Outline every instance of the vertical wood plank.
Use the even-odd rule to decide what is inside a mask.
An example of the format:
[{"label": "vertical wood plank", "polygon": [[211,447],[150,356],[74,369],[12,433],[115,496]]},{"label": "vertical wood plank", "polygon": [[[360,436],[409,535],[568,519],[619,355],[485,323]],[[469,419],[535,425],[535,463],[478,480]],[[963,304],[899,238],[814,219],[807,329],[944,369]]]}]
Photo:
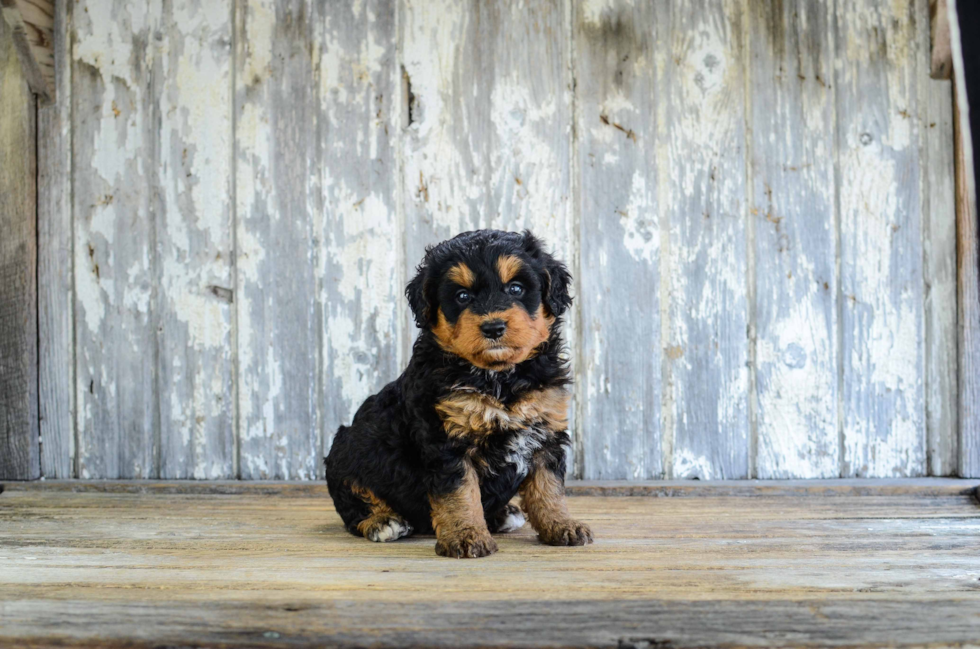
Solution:
[{"label": "vertical wood plank", "polygon": [[572,253],[569,207],[569,164],[571,117],[571,91],[566,73],[569,54],[564,22],[565,17],[561,0],[543,0],[529,5],[506,3],[478,3],[478,22],[481,26],[479,48],[485,52],[480,58],[484,60],[482,85],[489,91],[489,105],[476,106],[489,114],[481,116],[489,128],[486,137],[489,161],[489,227],[517,232],[528,228],[547,242],[549,248],[563,260],[570,261]]},{"label": "vertical wood plank", "polygon": [[158,125],[151,76],[155,18],[146,2],[81,0],[73,8],[74,39],[72,69],[74,268],[76,295],[76,413],[78,478],[149,478],[158,475],[155,431],[159,430],[157,403],[157,352],[151,304],[155,288],[154,263],[154,211],[150,189],[157,175],[153,147]]},{"label": "vertical wood plank", "polygon": [[486,189],[490,184],[488,149],[491,127],[488,108],[492,100],[492,87],[486,73],[489,66],[486,49],[481,47],[480,3],[474,1],[435,0],[421,3],[402,0],[399,8],[403,66],[404,101],[407,111],[401,156],[403,168],[402,197],[404,203],[406,276],[410,278],[423,255],[425,247],[465,231],[490,226],[490,196]]},{"label": "vertical wood plank", "polygon": [[756,478],[836,478],[839,470],[838,431],[836,271],[836,229],[833,156],[833,57],[830,39],[832,5],[795,0],[749,3],[750,151],[753,202],[749,213],[755,224],[755,312],[757,427]]},{"label": "vertical wood plank", "polygon": [[36,479],[40,474],[37,388],[36,183],[36,102],[24,78],[9,26],[0,18],[0,159],[0,299],[0,478],[17,480]]},{"label": "vertical wood plank", "polygon": [[970,106],[966,82],[962,39],[963,33],[957,3],[950,2],[948,6],[954,73],[955,196],[957,231],[957,271],[958,315],[957,330],[959,353],[959,475],[963,477],[980,477],[980,238],[977,206],[976,167],[976,152],[973,147],[971,110],[976,111],[980,108]]},{"label": "vertical wood plank", "polygon": [[571,99],[565,5],[557,0],[526,5],[471,2],[400,3],[405,114],[404,119],[402,196],[405,218],[405,275],[410,278],[426,247],[464,231],[486,227],[510,230],[532,229],[560,257],[570,264],[575,256],[568,161],[570,146]]},{"label": "vertical wood plank", "polygon": [[[562,0],[544,0],[530,4],[510,3],[479,3],[477,20],[481,28],[478,46],[481,51],[483,81],[489,96],[489,104],[476,105],[489,129],[484,143],[487,148],[489,208],[489,227],[510,231],[530,230],[545,241],[547,248],[573,270],[577,243],[572,212],[570,166],[572,127],[572,82],[566,7]],[[575,326],[580,300],[563,319],[565,341],[575,341]],[[570,405],[570,433],[578,438],[584,429],[574,419],[576,391]],[[574,353],[568,353],[573,373],[577,370]],[[574,457],[569,457],[568,470],[575,470]]]},{"label": "vertical wood plank", "polygon": [[235,156],[237,313],[239,474],[243,479],[314,479],[321,450],[316,394],[320,345],[316,301],[316,251],[313,215],[316,168],[316,87],[313,69],[312,4],[308,1],[243,0],[239,5],[235,39],[237,46],[235,69]]},{"label": "vertical wood plank", "polygon": [[664,52],[658,52],[655,29],[659,18],[652,3],[613,2],[599,7],[580,5],[573,20],[576,70],[576,113],[578,196],[581,219],[581,291],[576,308],[580,311],[583,385],[578,386],[582,417],[582,476],[589,479],[645,479],[661,477],[661,355],[660,284],[661,238],[658,187],[657,149],[656,71],[664,65]]},{"label": "vertical wood plank", "polygon": [[38,269],[39,423],[42,442],[41,472],[47,478],[65,479],[74,477],[75,440],[74,435],[75,392],[74,367],[74,315],[71,188],[71,58],[70,43],[72,3],[67,0],[54,0],[55,105],[39,106],[38,115]]},{"label": "vertical wood plank", "polygon": [[921,19],[910,5],[873,0],[839,3],[836,25],[836,87],[840,186],[839,201],[841,225],[841,315],[843,371],[843,475],[847,477],[882,477],[915,476],[925,474],[924,360],[922,262],[922,231],[916,88],[917,22]]},{"label": "vertical wood plank", "polygon": [[[958,331],[960,352],[959,363],[960,390],[958,407],[959,419],[959,476],[964,477],[980,477],[980,377],[980,293],[980,270],[978,266],[978,245],[976,191],[973,177],[969,141],[970,128],[961,104],[956,107],[956,192],[958,233],[957,238],[958,291],[959,301]],[[958,89],[957,95],[966,94]]]},{"label": "vertical wood plank", "polygon": [[742,60],[742,18],[740,4],[729,0],[702,0],[670,6],[661,23],[668,50],[658,104],[664,117],[658,121],[659,147],[658,167],[669,174],[662,184],[660,216],[669,222],[667,260],[668,294],[661,293],[661,299],[668,299],[665,394],[666,420],[672,423],[671,463],[667,477],[713,479],[745,478],[749,476],[748,343],[745,129],[745,84]]},{"label": "vertical wood plank", "polygon": [[314,230],[320,241],[317,274],[323,361],[318,398],[322,399],[324,455],[339,425],[348,424],[363,400],[401,372],[401,337],[407,324],[399,320],[403,298],[400,263],[401,232],[396,206],[399,169],[395,152],[401,117],[401,74],[396,55],[395,0],[371,0],[353,5],[342,3],[319,3],[315,10],[318,93],[316,138],[320,167],[316,170],[317,200],[314,210]]},{"label": "vertical wood plank", "polygon": [[[915,0],[918,49],[918,113],[920,154],[923,158],[920,180],[923,221],[923,257],[925,334],[925,395],[927,446],[927,474],[937,476],[955,475],[958,467],[958,400],[956,316],[956,239],[952,83],[929,75],[929,68],[935,75],[938,50],[930,48],[933,2],[929,0]],[[949,42],[948,21],[943,20],[945,45],[948,54]],[[946,17],[946,1],[940,0],[942,15]],[[933,47],[942,46],[933,39]]]},{"label": "vertical wood plank", "polygon": [[231,187],[232,136],[231,33],[232,0],[210,0],[205,3],[165,3],[155,35],[153,80],[158,110],[154,146],[158,180],[150,190],[154,206],[155,265],[153,306],[159,345],[158,385],[159,389],[160,478],[216,479],[234,477],[234,407],[232,338],[233,280],[232,274],[233,234]]}]

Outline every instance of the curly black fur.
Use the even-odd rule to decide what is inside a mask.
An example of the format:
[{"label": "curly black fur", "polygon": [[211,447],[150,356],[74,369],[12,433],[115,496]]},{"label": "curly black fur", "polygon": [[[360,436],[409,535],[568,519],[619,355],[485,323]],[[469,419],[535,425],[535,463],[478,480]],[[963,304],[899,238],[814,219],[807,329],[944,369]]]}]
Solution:
[{"label": "curly black fur", "polygon": [[[561,334],[561,316],[572,303],[569,294],[570,276],[565,266],[545,251],[540,241],[529,232],[519,233],[483,230],[462,234],[430,248],[405,292],[420,330],[409,364],[400,377],[363,402],[350,426],[340,426],[325,462],[328,487],[337,510],[351,534],[362,535],[357,526],[371,514],[371,505],[351,488],[368,489],[420,533],[433,533],[430,498],[458,490],[464,475],[464,459],[476,456],[484,516],[491,530],[496,529],[532,464],[529,456],[525,463],[513,462],[513,448],[520,445],[514,437],[533,434],[534,430],[497,430],[478,441],[448,436],[435,406],[454,390],[488,395],[507,406],[531,392],[560,387],[570,383]],[[434,331],[440,312],[451,325],[468,309],[475,317],[518,307],[530,314],[543,313],[553,320],[548,337],[530,358],[499,370],[481,369],[463,357],[446,351]],[[550,431],[533,449],[540,466],[564,480],[567,430]],[[522,260],[521,271],[516,280],[524,287],[522,296],[511,295],[496,271],[500,256],[514,256]],[[463,261],[476,276],[471,303],[462,305],[457,300],[460,287],[446,278],[448,270]]]}]

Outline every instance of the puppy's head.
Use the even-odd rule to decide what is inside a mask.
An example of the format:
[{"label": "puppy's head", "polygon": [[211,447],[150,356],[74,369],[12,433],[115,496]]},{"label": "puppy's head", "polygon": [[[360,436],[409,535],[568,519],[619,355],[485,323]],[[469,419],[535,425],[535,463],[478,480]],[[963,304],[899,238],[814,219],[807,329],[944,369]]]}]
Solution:
[{"label": "puppy's head", "polygon": [[418,326],[429,329],[444,350],[461,357],[477,367],[495,370],[507,369],[531,357],[541,345],[549,339],[553,325],[572,302],[568,290],[571,278],[564,264],[545,252],[540,241],[529,232],[513,233],[489,230],[464,233],[428,249],[415,277],[408,285],[406,293]]}]

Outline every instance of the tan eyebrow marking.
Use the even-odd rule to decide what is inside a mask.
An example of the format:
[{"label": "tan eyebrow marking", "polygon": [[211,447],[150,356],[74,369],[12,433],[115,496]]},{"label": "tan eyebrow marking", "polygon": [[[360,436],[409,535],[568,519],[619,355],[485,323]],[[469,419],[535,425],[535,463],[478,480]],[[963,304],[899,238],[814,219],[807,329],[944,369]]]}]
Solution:
[{"label": "tan eyebrow marking", "polygon": [[522,261],[518,257],[511,255],[498,257],[497,264],[497,268],[501,281],[506,284],[512,280],[518,273],[521,269],[523,265]]},{"label": "tan eyebrow marking", "polygon": [[475,280],[475,276],[472,270],[464,263],[460,262],[455,265],[448,270],[447,275],[448,279],[465,288],[471,288]]}]

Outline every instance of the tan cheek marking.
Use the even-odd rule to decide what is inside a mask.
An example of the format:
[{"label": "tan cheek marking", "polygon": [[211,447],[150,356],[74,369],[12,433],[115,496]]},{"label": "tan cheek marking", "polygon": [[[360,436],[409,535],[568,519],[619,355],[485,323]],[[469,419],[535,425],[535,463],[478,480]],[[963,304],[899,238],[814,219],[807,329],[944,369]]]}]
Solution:
[{"label": "tan cheek marking", "polygon": [[475,276],[472,270],[465,263],[461,262],[455,265],[448,270],[446,275],[448,279],[465,288],[472,288],[475,281]]},{"label": "tan cheek marking", "polygon": [[520,363],[536,354],[536,348],[549,339],[552,326],[555,320],[553,316],[545,315],[543,305],[540,305],[533,319],[521,307],[514,307],[504,312],[508,325],[507,332],[501,342],[505,345],[515,348],[519,351],[515,356],[514,363]]},{"label": "tan cheek marking", "polygon": [[522,261],[518,257],[511,255],[506,255],[498,258],[497,265],[498,274],[502,282],[506,284],[512,280],[520,271],[523,265]]},{"label": "tan cheek marking", "polygon": [[[442,349],[462,357],[472,364],[485,369],[499,368],[503,364],[517,364],[537,354],[537,348],[549,338],[555,318],[545,314],[543,304],[539,306],[533,319],[523,308],[516,306],[505,311],[490,313],[484,316],[478,316],[467,310],[462,313],[453,326],[449,324],[440,308],[437,315],[437,323],[432,329]],[[487,343],[479,327],[484,321],[503,318],[507,323],[507,331],[499,343],[514,350],[509,357],[486,360],[481,357],[487,348]]]},{"label": "tan cheek marking", "polygon": [[437,313],[437,324],[432,329],[433,333],[436,337],[441,347],[447,351],[451,351],[453,333],[452,328],[448,323],[440,307]]}]

